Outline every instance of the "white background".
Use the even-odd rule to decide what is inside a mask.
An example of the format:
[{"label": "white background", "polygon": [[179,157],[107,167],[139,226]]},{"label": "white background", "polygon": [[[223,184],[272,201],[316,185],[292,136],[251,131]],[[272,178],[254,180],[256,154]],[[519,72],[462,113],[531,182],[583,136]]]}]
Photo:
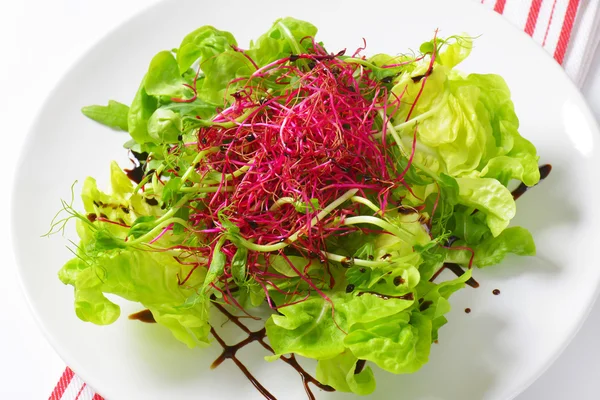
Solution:
[{"label": "white background", "polygon": [[[12,253],[9,222],[11,189],[17,157],[29,126],[41,104],[61,76],[87,49],[111,30],[141,10],[154,4],[157,0],[0,0],[0,164],[4,181],[0,183],[0,211],[4,212],[0,233],[0,399],[47,399],[66,366],[42,336],[30,315],[16,278],[16,270]],[[600,398],[597,385],[600,378],[600,304],[598,304],[576,338],[554,365],[517,400],[561,400],[569,398],[581,400],[595,400]],[[596,116],[600,121],[600,52],[596,53],[595,60],[583,90]]]}]

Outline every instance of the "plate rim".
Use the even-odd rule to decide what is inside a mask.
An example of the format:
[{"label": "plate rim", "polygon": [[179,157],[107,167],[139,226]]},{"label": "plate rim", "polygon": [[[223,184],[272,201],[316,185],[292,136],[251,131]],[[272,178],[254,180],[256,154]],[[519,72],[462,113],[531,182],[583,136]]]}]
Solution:
[{"label": "plate rim", "polygon": [[[9,221],[10,245],[14,258],[13,267],[17,277],[18,285],[36,325],[46,340],[65,364],[65,368],[70,367],[92,388],[96,387],[93,383],[95,379],[82,364],[59,344],[57,338],[49,331],[37,309],[22,272],[23,261],[19,249],[21,245],[16,226],[17,219],[16,215],[18,200],[17,192],[19,171],[27,164],[26,150],[32,145],[35,133],[33,129],[42,119],[42,115],[55,95],[68,80],[73,71],[101,45],[133,22],[155,12],[156,9],[165,8],[177,2],[177,0],[160,0],[152,4],[144,5],[137,11],[103,33],[96,39],[88,44],[83,51],[62,70],[51,89],[44,94],[44,99],[37,108],[27,128],[26,136],[20,149],[10,189],[9,204],[10,216]],[[593,129],[592,135],[600,134],[600,122],[595,118],[587,101],[577,86],[566,73],[563,67],[557,63],[552,56],[523,31],[519,29],[501,15],[470,0],[454,0],[458,7],[475,10],[475,12],[495,19],[502,25],[520,36],[520,41],[528,41],[530,49],[548,61],[543,62],[547,67],[559,72],[565,79],[564,84],[568,86],[576,100],[582,105],[581,110],[586,121]],[[543,375],[560,357],[573,341],[589,317],[600,296],[600,278],[595,283],[585,310],[581,312],[577,320],[563,337],[554,353],[523,384],[516,386],[509,398],[513,399],[520,395]],[[420,0],[432,3],[445,4],[445,0]],[[397,0],[397,4],[408,0]],[[334,0],[338,2],[344,2],[344,0]]]}]

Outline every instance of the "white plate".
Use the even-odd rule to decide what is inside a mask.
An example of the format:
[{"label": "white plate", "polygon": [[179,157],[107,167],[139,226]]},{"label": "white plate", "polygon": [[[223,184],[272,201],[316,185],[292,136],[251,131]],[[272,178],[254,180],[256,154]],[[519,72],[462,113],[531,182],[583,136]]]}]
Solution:
[{"label": "white plate", "polygon": [[[431,38],[436,27],[442,36],[465,31],[480,36],[470,59],[460,67],[466,71],[499,73],[507,78],[522,125],[521,132],[536,144],[544,162],[552,163],[554,170],[546,181],[519,200],[516,223],[531,229],[538,244],[538,257],[509,259],[501,266],[475,272],[482,285],[478,290],[466,289],[453,296],[450,323],[441,330],[440,344],[433,347],[430,363],[417,374],[401,377],[380,373],[375,399],[507,399],[516,396],[547,368],[574,335],[589,310],[597,292],[600,275],[596,255],[598,245],[600,161],[597,126],[581,96],[561,70],[530,38],[473,2],[380,0],[376,2],[307,0],[296,2],[223,0],[219,2],[181,0],[163,2],[134,18],[101,41],[68,73],[49,98],[30,133],[16,180],[13,215],[15,243],[23,286],[37,320],[55,349],[73,369],[109,400],[136,399],[262,398],[229,361],[213,372],[207,367],[219,352],[216,346],[206,350],[188,350],[160,327],[128,321],[125,317],[109,327],[99,327],[79,321],[73,311],[72,289],[61,284],[55,274],[69,255],[63,238],[41,239],[62,198],[69,199],[72,181],[94,175],[102,186],[108,182],[109,160],[116,159],[127,165],[122,144],[126,137],[90,122],[79,113],[81,106],[115,100],[130,102],[153,54],[177,46],[185,34],[206,23],[233,32],[242,44],[266,30],[277,17],[290,15],[316,23],[329,49],[358,47],[366,37],[369,52],[400,52]],[[258,345],[240,353],[253,372],[280,399],[290,400],[306,398],[297,375],[280,363],[270,364],[260,360],[264,353]],[[344,399],[352,395],[317,393],[318,399]],[[140,307],[124,303],[122,316]],[[230,341],[238,334],[227,326]],[[499,297],[491,294],[496,287],[503,291]],[[471,315],[463,312],[465,306],[473,309]],[[72,229],[66,235],[76,238]]]}]

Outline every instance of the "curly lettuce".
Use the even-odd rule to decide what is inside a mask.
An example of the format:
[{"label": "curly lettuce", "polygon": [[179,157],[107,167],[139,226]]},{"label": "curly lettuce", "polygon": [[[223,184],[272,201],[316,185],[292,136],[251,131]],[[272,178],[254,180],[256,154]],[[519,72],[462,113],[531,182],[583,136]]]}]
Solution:
[{"label": "curly lettuce", "polygon": [[[391,203],[383,204],[378,195],[364,195],[356,189],[333,205],[320,203],[318,198],[279,198],[275,205],[288,204],[309,221],[313,211],[316,221],[329,209],[341,206],[353,211],[339,215],[334,222],[361,229],[327,238],[319,255],[289,248],[290,239],[274,244],[257,243],[244,239],[239,227],[219,211],[212,226],[196,226],[191,214],[212,212],[200,202],[211,192],[232,189],[228,186],[251,167],[230,173],[214,170],[201,174],[197,167],[220,149],[197,147],[199,129],[240,126],[251,111],[231,121],[217,118],[223,110],[235,108],[235,101],[255,72],[277,63],[312,69],[309,59],[300,59],[323,44],[314,40],[318,28],[307,22],[284,17],[242,51],[232,34],[206,25],[187,35],[177,49],[156,53],[129,106],[112,100],[105,106],[89,106],[81,110],[86,116],[113,129],[129,132],[130,140],[124,145],[140,158],[143,181],[133,183],[114,161],[110,167],[111,192],[100,191],[94,178],[86,178],[82,189],[83,211],[67,210],[77,221],[78,245],[74,256],[59,272],[60,281],[74,288],[75,312],[81,320],[104,326],[118,320],[121,308],[108,297],[115,295],[148,308],[158,324],[170,330],[175,338],[192,348],[211,344],[209,313],[212,302],[223,302],[231,285],[235,290],[231,298],[237,307],[249,310],[269,304],[274,311],[263,324],[276,358],[292,353],[317,360],[316,377],[320,382],[344,392],[368,395],[377,389],[372,366],[396,374],[412,374],[428,362],[433,342],[437,339],[451,309],[449,298],[472,277],[472,266],[487,267],[500,263],[509,253],[525,256],[536,254],[533,237],[525,228],[510,226],[517,207],[508,187],[515,179],[531,187],[539,182],[538,156],[534,145],[519,134],[519,123],[506,82],[499,75],[465,74],[455,68],[472,53],[473,39],[461,35],[422,43],[419,55],[351,57],[340,54],[328,56],[365,69],[372,80],[380,83],[390,105],[379,111],[374,126],[383,132],[372,136],[386,147],[403,184],[390,188]],[[260,106],[279,91],[295,89],[296,79],[282,74],[260,82],[268,95],[256,101]],[[457,263],[467,270],[459,278],[437,283],[431,280],[445,263]],[[269,279],[258,282],[248,271],[257,264]],[[204,233],[217,229],[225,233],[209,244]]]}]

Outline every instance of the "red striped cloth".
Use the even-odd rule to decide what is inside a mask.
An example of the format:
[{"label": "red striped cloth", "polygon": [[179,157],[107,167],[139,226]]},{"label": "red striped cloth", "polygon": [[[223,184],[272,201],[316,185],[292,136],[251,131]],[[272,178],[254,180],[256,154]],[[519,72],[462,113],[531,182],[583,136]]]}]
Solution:
[{"label": "red striped cloth", "polygon": [[[578,84],[582,83],[591,61],[591,57],[598,43],[600,20],[599,8],[600,0],[479,0],[483,6],[487,7],[504,16],[515,25],[524,31],[546,49],[558,63],[564,66],[567,73]],[[77,376],[71,369],[67,367],[48,400],[103,400],[103,398]]]},{"label": "red striped cloth", "polygon": [[80,378],[68,367],[67,367],[50,396],[48,400],[104,400],[104,398],[98,394]]},{"label": "red striped cloth", "polygon": [[578,86],[582,86],[594,53],[600,39],[600,0],[477,0],[484,6],[504,16],[514,25],[529,35],[554,57],[556,61],[563,66],[570,77]]}]

